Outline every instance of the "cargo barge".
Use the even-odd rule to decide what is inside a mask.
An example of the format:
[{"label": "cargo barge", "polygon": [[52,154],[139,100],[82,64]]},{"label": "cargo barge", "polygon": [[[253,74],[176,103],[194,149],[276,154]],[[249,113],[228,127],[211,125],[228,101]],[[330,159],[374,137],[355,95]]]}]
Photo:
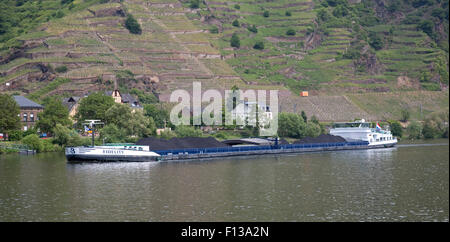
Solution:
[{"label": "cargo barge", "polygon": [[[154,138],[147,138],[134,144],[110,146],[70,147],[66,149],[66,156],[68,161],[75,162],[95,161],[100,162],[125,161],[131,162],[146,161],[162,161],[185,160],[240,156],[297,153],[327,151],[350,150],[384,148],[396,146],[397,140],[389,131],[381,129],[378,124],[375,129],[370,129],[370,124],[363,121],[348,123],[340,123],[330,130],[330,135],[323,135],[331,138],[330,142],[314,142],[314,137],[304,144],[301,140],[295,144],[280,143],[278,139],[263,139],[257,138],[253,139],[242,139],[241,145],[231,142],[220,142],[211,137],[207,138],[174,138],[170,140],[165,140]],[[258,140],[266,141],[258,143]]]}]

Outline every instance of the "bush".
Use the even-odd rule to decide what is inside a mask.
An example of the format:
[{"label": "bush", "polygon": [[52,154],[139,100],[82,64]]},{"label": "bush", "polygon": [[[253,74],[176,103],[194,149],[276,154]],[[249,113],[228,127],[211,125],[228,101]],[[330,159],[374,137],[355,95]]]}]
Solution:
[{"label": "bush", "polygon": [[286,35],[291,35],[292,36],[296,34],[295,30],[291,29],[289,29],[288,31],[287,29]]},{"label": "bush", "polygon": [[8,137],[9,141],[18,141],[22,139],[23,137],[23,131],[19,130],[14,130],[9,132],[8,133]]},{"label": "bush", "polygon": [[286,11],[285,14],[285,16],[292,16],[292,13],[290,11]]},{"label": "bush", "polygon": [[422,126],[419,122],[415,121],[413,122],[412,122],[408,125],[407,130],[408,134],[409,134],[408,138],[411,139],[420,139],[422,136]]},{"label": "bush", "polygon": [[214,25],[214,27],[213,25],[210,29],[210,33],[214,33],[215,34],[219,33],[219,31],[218,27]]},{"label": "bush", "polygon": [[269,11],[265,10],[267,11],[264,11],[263,16],[267,18],[267,17],[271,16],[270,15]]},{"label": "bush", "polygon": [[254,49],[263,50],[264,48],[264,42],[260,41],[258,41],[258,43],[257,41],[253,47]]},{"label": "bush", "polygon": [[191,0],[190,3],[190,8],[195,9],[199,8],[200,4],[199,0]]},{"label": "bush", "polygon": [[61,73],[67,72],[68,68],[65,66],[58,66],[60,67],[56,67],[55,70],[56,72]]},{"label": "bush", "polygon": [[240,27],[240,24],[238,20],[236,18],[232,23],[232,25],[236,27]]},{"label": "bush", "polygon": [[421,85],[424,90],[431,91],[440,91],[441,89],[440,85],[437,83],[421,83]]},{"label": "bush", "polygon": [[391,123],[390,121],[390,125],[391,131],[393,136],[399,137],[401,138],[403,134],[403,130],[401,124],[397,121],[392,121]]},{"label": "bush", "polygon": [[426,139],[431,139],[435,138],[439,135],[440,131],[438,125],[434,120],[428,119],[423,126],[422,133],[423,137]]},{"label": "bush", "polygon": [[428,20],[423,20],[418,24],[417,28],[421,30],[427,34],[428,36],[432,37],[434,32],[434,23],[432,21]]},{"label": "bush", "polygon": [[247,29],[252,32],[255,33],[259,32],[258,31],[255,25],[251,25],[253,26],[249,26]]},{"label": "bush", "polygon": [[161,132],[160,137],[163,139],[169,139],[177,137],[176,133],[169,130],[168,130]]},{"label": "bush", "polygon": [[134,17],[130,14],[129,13],[125,22],[125,26],[129,31],[130,33],[135,34],[141,34],[142,32],[141,26],[140,25]]},{"label": "bush", "polygon": [[42,152],[44,148],[44,146],[40,139],[39,139],[38,135],[34,134],[30,134],[32,135],[25,136],[21,141],[21,143],[26,145],[31,149],[35,150],[38,152]]},{"label": "bush", "polygon": [[401,112],[401,117],[400,121],[405,122],[407,122],[408,121],[410,117],[410,113],[409,110],[405,109],[402,109]]},{"label": "bush", "polygon": [[187,126],[181,125],[176,127],[175,132],[178,138],[179,137],[201,137],[202,135],[202,131],[191,126]]},{"label": "bush", "polygon": [[234,7],[236,9],[240,9],[240,5],[239,4],[235,4]]},{"label": "bush", "polygon": [[234,33],[231,38],[231,40],[230,44],[232,47],[239,48],[240,46],[240,40],[236,33]]}]

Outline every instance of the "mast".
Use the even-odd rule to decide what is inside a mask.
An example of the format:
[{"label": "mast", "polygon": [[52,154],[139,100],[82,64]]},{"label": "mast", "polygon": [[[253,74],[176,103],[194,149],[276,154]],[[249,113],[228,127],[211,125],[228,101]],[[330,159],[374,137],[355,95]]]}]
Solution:
[{"label": "mast", "polygon": [[88,123],[82,123],[86,125],[86,124],[89,125],[90,128],[92,132],[92,147],[96,146],[95,145],[95,126],[99,124],[104,124],[104,123],[100,121],[102,120],[86,120],[84,121]]}]

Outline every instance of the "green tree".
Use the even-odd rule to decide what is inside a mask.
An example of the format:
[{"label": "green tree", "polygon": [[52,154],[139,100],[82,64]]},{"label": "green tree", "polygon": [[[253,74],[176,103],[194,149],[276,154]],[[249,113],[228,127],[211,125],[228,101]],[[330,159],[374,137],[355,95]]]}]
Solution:
[{"label": "green tree", "polygon": [[424,124],[423,126],[422,133],[423,137],[427,139],[431,139],[436,138],[439,134],[440,132],[438,124],[432,119],[427,119]]},{"label": "green tree", "polygon": [[422,136],[422,124],[416,121],[414,121],[410,123],[407,128],[407,131],[409,135],[408,138],[411,139],[420,139]]},{"label": "green tree", "polygon": [[30,148],[37,151],[37,152],[41,152],[42,151],[44,147],[43,144],[39,138],[38,135],[34,134],[30,134],[30,135],[24,137],[21,141],[21,143],[26,145]]},{"label": "green tree", "polygon": [[115,104],[114,99],[110,96],[108,96],[100,92],[92,94],[85,98],[81,99],[79,106],[77,110],[75,117],[78,122],[82,122],[87,119],[96,119],[104,121],[105,119],[105,114],[107,110]]},{"label": "green tree", "polygon": [[295,30],[293,29],[288,29],[286,33],[286,35],[291,35],[292,36],[296,34]]},{"label": "green tree", "polygon": [[83,140],[78,133],[74,130],[64,126],[60,124],[57,124],[53,129],[52,131],[54,135],[53,134],[54,137],[53,142],[63,147],[66,146],[71,146],[90,145],[90,138]]},{"label": "green tree", "polygon": [[249,25],[247,29],[252,32],[255,33],[259,32],[258,31],[257,27],[254,25],[250,26]]},{"label": "green tree", "polygon": [[44,111],[40,112],[38,115],[39,119],[37,122],[37,127],[43,132],[47,132],[51,133],[53,128],[58,124],[60,124],[63,126],[68,126],[72,123],[69,118],[69,111],[62,103],[58,98],[54,97],[49,97],[44,99],[43,103],[44,107]]},{"label": "green tree", "polygon": [[105,143],[121,143],[125,141],[126,135],[124,131],[125,130],[120,129],[114,124],[108,124],[100,130],[100,134],[103,141],[105,141]]},{"label": "green tree", "polygon": [[407,122],[408,121],[410,117],[410,113],[408,109],[402,109],[401,112],[401,117],[400,121],[405,122]]},{"label": "green tree", "polygon": [[403,130],[401,124],[397,121],[392,121],[391,123],[390,121],[390,126],[392,133],[393,136],[399,137],[401,138],[403,134]]},{"label": "green tree", "polygon": [[142,32],[141,26],[140,25],[136,19],[130,14],[129,13],[125,22],[125,26],[129,31],[130,33],[135,34],[141,34]]},{"label": "green tree", "polygon": [[240,40],[236,33],[234,33],[231,38],[230,43],[231,47],[239,48],[240,46]]},{"label": "green tree", "polygon": [[105,112],[105,122],[107,125],[114,124],[118,128],[124,131],[127,136],[142,137],[147,137],[153,134],[156,128],[154,121],[151,117],[147,117],[140,111],[133,111],[128,105],[115,103],[114,105]]},{"label": "green tree", "polygon": [[270,16],[269,10],[268,12],[267,10],[263,12],[263,16],[267,18],[268,17]]},{"label": "green tree", "polygon": [[195,9],[199,8],[200,4],[199,0],[191,0],[190,3],[190,8]]},{"label": "green tree", "polygon": [[146,104],[148,105],[144,105],[144,115],[153,119],[157,128],[163,128],[169,126],[170,117],[169,113],[166,109],[158,107],[157,105],[151,104]]},{"label": "green tree", "polygon": [[306,135],[305,134],[306,125],[303,119],[300,115],[291,113],[281,113],[279,114],[278,123],[278,135],[281,137],[302,138]]},{"label": "green tree", "polygon": [[301,111],[301,117],[303,118],[304,122],[307,122],[308,120],[306,113],[303,111]]},{"label": "green tree", "polygon": [[236,18],[232,23],[232,25],[236,27],[240,27],[240,24],[238,20]]},{"label": "green tree", "polygon": [[316,137],[320,135],[321,133],[321,129],[320,125],[312,122],[308,122],[306,125],[304,133],[304,136],[309,137]]},{"label": "green tree", "polygon": [[11,131],[20,129],[20,116],[19,118],[20,109],[18,105],[12,96],[5,94],[0,94],[0,133],[4,133],[3,134],[7,133]]},{"label": "green tree", "polygon": [[255,49],[262,50],[266,47],[264,47],[264,42],[262,41],[257,41],[253,47]]}]

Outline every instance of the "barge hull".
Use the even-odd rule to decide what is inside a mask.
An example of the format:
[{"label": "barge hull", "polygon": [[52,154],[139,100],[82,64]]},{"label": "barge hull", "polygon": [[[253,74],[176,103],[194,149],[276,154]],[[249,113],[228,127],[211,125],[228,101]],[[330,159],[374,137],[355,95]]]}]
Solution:
[{"label": "barge hull", "polygon": [[[394,147],[394,144],[391,145],[376,145],[368,146],[370,145],[350,146],[339,146],[325,147],[303,148],[294,148],[282,149],[284,148],[276,149],[259,150],[239,151],[226,152],[208,153],[196,153],[192,154],[188,153],[168,154],[159,154],[161,155],[160,159],[163,161],[180,160],[204,159],[213,158],[227,157],[240,156],[263,155],[270,154],[278,154],[301,153],[312,152],[329,151],[352,150],[357,150],[374,149]],[[159,151],[154,151],[157,153]]]},{"label": "barge hull", "polygon": [[151,157],[133,156],[129,156],[125,157],[121,156],[104,156],[92,155],[88,155],[82,154],[84,155],[66,155],[68,162],[73,163],[94,162],[148,162],[153,161],[153,162],[157,161],[157,157]]}]

